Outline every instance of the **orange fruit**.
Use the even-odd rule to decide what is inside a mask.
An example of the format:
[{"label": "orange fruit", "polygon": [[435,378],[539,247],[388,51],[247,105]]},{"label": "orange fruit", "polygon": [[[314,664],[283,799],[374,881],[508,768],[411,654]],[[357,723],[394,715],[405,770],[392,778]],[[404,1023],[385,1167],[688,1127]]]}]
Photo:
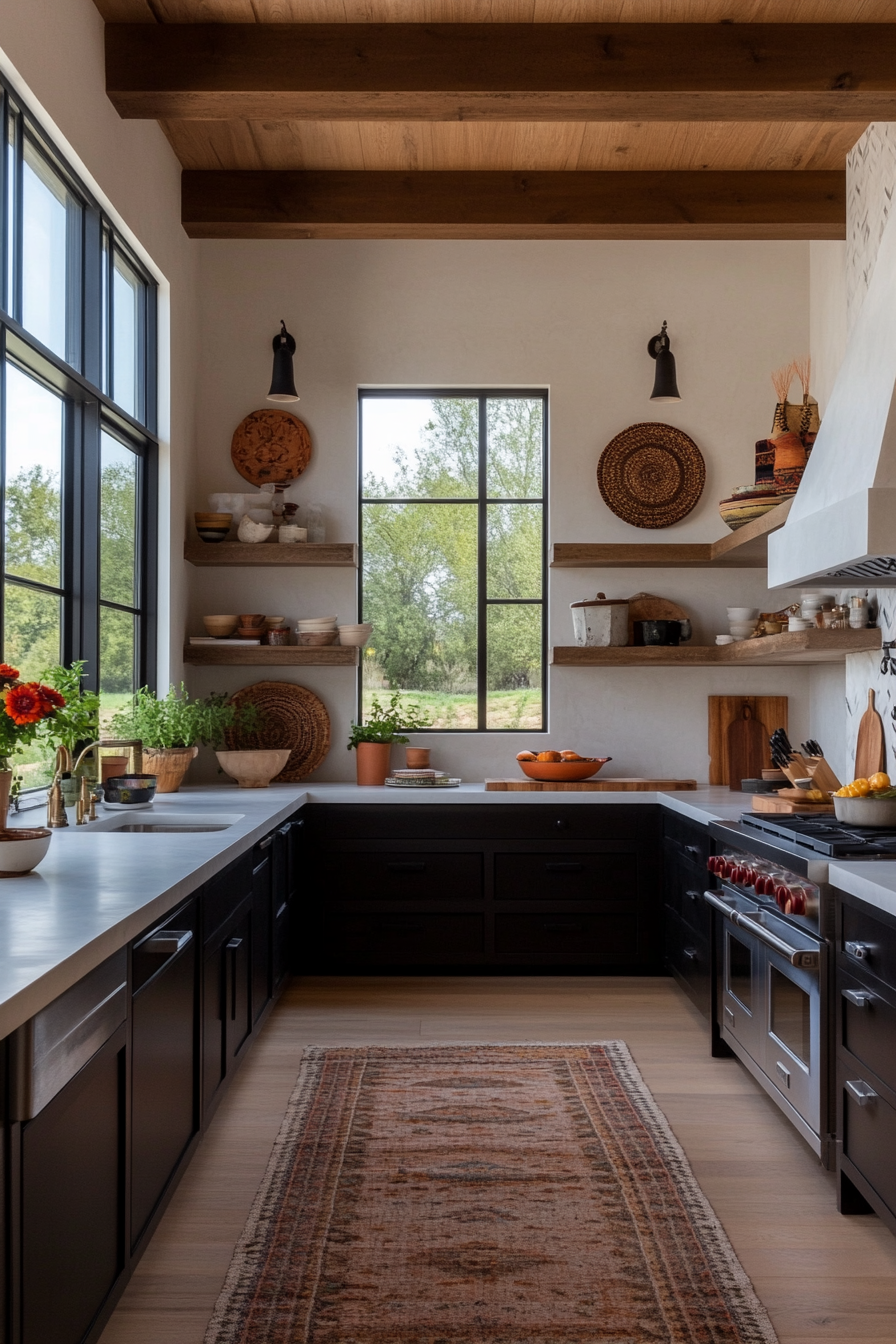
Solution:
[{"label": "orange fruit", "polygon": [[560,753],[555,751],[546,751],[538,753],[536,761],[543,762],[559,763],[562,759]]},{"label": "orange fruit", "polygon": [[891,783],[889,775],[885,772],[881,771],[870,776],[868,781],[871,789],[874,792],[885,790],[891,787]]},{"label": "orange fruit", "polygon": [[570,750],[562,750],[559,755],[563,761],[577,761],[582,759],[577,752]]},{"label": "orange fruit", "polygon": [[532,751],[525,750],[518,753],[516,757],[517,761],[532,761],[536,760],[536,755]]},{"label": "orange fruit", "polygon": [[854,790],[853,796],[867,796],[871,791],[871,784],[867,778],[857,778],[852,783],[850,787]]}]

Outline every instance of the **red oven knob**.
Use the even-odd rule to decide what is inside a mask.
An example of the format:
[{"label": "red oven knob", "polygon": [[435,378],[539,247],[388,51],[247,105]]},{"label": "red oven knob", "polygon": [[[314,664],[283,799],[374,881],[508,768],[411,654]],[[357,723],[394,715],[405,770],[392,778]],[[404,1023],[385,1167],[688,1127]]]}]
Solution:
[{"label": "red oven knob", "polygon": [[718,860],[716,856],[710,856],[707,860],[707,869],[712,875],[717,875],[718,871]]},{"label": "red oven knob", "polygon": [[766,874],[758,879],[756,886],[756,892],[760,895],[771,896],[775,895],[776,880],[772,875]]},{"label": "red oven knob", "polygon": [[745,865],[738,865],[737,869],[736,880],[738,884],[745,885],[750,885],[751,881],[751,869]]},{"label": "red oven knob", "polygon": [[776,902],[783,913],[792,913],[793,897],[793,893],[787,885],[781,884],[776,887],[774,894]]}]

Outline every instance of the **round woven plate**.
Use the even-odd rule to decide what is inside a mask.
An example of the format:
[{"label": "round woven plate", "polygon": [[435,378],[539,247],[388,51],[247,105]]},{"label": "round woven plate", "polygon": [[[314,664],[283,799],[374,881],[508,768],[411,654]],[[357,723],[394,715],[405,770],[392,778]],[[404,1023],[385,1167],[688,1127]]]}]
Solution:
[{"label": "round woven plate", "polygon": [[699,499],[705,485],[705,462],[694,441],[685,432],[666,424],[649,422],[632,425],[612,439],[603,452],[598,463],[597,478],[602,497],[611,510],[626,522],[640,528],[665,528],[679,521],[692,511]]},{"label": "round woven plate", "polygon": [[291,483],[305,470],[311,458],[312,448],[309,431],[302,421],[290,413],[280,410],[260,409],[245,417],[234,433],[231,446],[232,461],[242,477],[257,486],[273,483]]},{"label": "round woven plate", "polygon": [[290,755],[284,768],[273,782],[296,782],[312,772],[323,762],[330,748],[330,719],[323,702],[308,689],[289,682],[267,681],[254,684],[235,693],[232,699],[235,704],[254,703],[264,718],[257,732],[228,731],[225,744],[231,750],[272,749],[290,749]]}]

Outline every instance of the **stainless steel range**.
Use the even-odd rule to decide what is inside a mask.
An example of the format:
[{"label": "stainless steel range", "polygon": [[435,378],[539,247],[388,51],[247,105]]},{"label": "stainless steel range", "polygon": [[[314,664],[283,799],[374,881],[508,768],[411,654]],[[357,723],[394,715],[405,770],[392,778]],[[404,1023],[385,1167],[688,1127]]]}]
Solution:
[{"label": "stainless steel range", "polygon": [[718,849],[707,864],[717,883],[703,894],[714,911],[714,1010],[718,1038],[731,1049],[801,1133],[829,1170],[835,1166],[835,1114],[832,1079],[833,1007],[829,987],[833,964],[835,900],[828,879],[828,861],[833,858],[883,860],[896,858],[896,832],[848,827],[830,817],[744,813],[738,822],[714,822],[709,827]]}]

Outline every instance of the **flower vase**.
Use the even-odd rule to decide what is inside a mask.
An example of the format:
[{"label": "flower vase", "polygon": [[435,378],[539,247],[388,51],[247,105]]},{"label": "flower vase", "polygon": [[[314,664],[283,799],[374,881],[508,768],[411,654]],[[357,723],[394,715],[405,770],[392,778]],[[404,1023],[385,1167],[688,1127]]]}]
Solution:
[{"label": "flower vase", "polygon": [[359,786],[383,786],[390,767],[391,743],[382,743],[360,742],[356,748],[357,758],[357,782]]}]

